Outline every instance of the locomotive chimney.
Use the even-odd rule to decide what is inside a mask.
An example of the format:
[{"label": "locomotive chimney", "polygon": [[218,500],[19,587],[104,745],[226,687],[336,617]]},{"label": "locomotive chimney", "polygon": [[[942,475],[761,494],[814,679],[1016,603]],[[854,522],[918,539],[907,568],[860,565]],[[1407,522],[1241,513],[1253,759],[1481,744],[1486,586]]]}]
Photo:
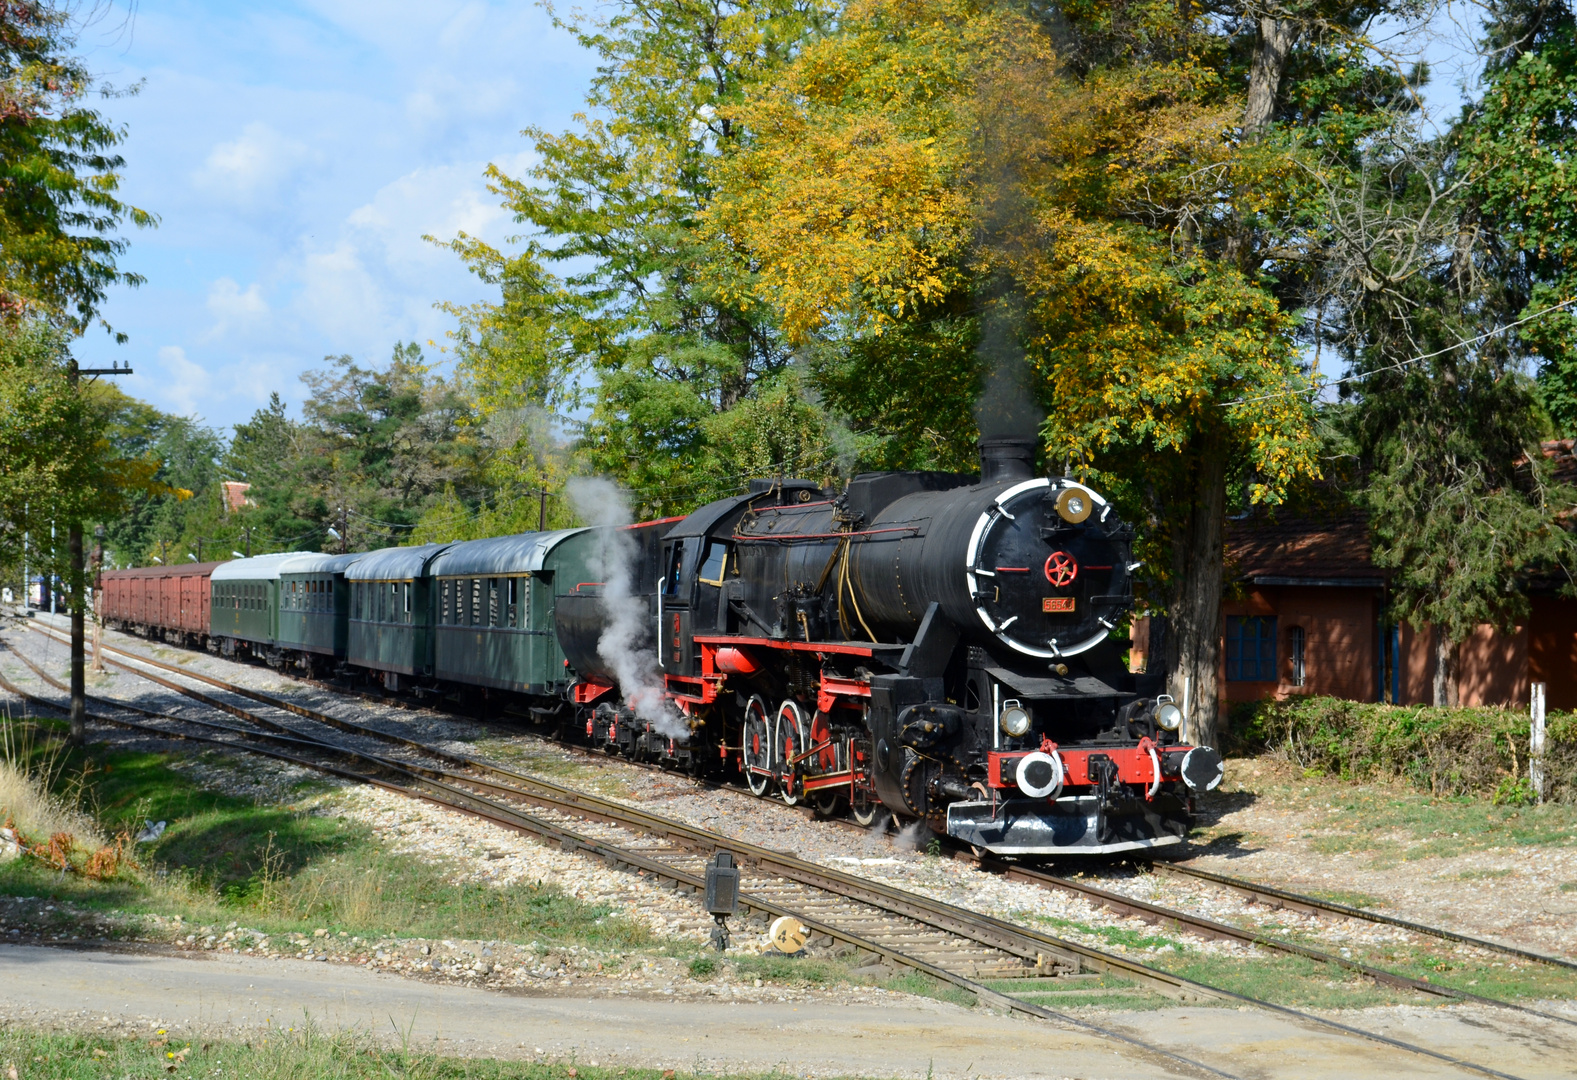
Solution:
[{"label": "locomotive chimney", "polygon": [[1033,463],[1038,439],[1032,436],[993,436],[979,440],[982,483],[1007,482],[1031,479],[1034,475]]}]

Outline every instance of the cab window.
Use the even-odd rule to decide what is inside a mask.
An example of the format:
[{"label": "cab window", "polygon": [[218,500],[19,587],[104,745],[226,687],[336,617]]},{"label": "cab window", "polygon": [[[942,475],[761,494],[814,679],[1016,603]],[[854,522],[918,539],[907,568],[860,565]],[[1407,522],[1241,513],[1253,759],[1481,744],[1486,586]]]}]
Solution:
[{"label": "cab window", "polygon": [[677,596],[679,592],[680,579],[683,561],[684,549],[683,541],[672,544],[670,551],[665,578],[664,593],[669,596]]},{"label": "cab window", "polygon": [[722,586],[728,558],[728,545],[714,541],[708,544],[698,577],[702,583],[717,586]]}]

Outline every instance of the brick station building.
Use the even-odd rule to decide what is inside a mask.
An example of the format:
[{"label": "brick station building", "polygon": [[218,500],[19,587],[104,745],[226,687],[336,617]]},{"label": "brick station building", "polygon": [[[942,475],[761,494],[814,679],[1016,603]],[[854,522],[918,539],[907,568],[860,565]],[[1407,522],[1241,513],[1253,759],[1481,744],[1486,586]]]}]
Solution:
[{"label": "brick station building", "polygon": [[[1435,660],[1432,628],[1417,629],[1388,615],[1385,572],[1373,566],[1367,522],[1361,512],[1347,511],[1317,519],[1282,516],[1274,522],[1261,512],[1230,522],[1227,532],[1228,599],[1223,602],[1222,701],[1228,703],[1305,694],[1404,704],[1431,703]],[[1531,682],[1546,682],[1549,709],[1577,710],[1577,599],[1560,596],[1552,585],[1530,589],[1530,609],[1524,624],[1508,635],[1484,624],[1459,646],[1456,669],[1458,700],[1463,705],[1527,706]],[[1545,444],[1545,453],[1556,460],[1558,475],[1577,472],[1572,439]],[[1150,619],[1136,619],[1132,654],[1135,670],[1143,670],[1150,637]]]}]

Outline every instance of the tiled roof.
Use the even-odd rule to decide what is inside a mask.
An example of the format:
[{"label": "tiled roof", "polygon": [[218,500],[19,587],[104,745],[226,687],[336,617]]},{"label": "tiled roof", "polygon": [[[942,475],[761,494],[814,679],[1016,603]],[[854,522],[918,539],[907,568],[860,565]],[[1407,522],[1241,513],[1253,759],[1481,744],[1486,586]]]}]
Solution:
[{"label": "tiled roof", "polygon": [[1248,517],[1228,521],[1226,544],[1229,576],[1250,580],[1263,577],[1323,580],[1380,579],[1385,573],[1373,565],[1367,519],[1359,510],[1340,510],[1318,520],[1281,513],[1274,520],[1258,509]]},{"label": "tiled roof", "polygon": [[1545,457],[1553,463],[1554,479],[1564,483],[1577,483],[1577,451],[1573,451],[1577,440],[1569,439],[1543,441],[1540,445]]}]

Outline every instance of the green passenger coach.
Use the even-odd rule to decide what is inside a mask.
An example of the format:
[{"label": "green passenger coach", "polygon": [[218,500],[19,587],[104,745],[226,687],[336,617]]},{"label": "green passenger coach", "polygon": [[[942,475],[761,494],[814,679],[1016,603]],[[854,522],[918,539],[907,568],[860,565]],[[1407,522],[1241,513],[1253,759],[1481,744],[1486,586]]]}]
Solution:
[{"label": "green passenger coach", "polygon": [[362,552],[342,555],[303,555],[285,562],[280,569],[279,587],[278,646],[282,651],[301,653],[298,663],[307,670],[345,656],[348,644],[349,587],[344,574],[347,568],[365,556]]},{"label": "green passenger coach", "polygon": [[560,691],[570,678],[554,629],[554,592],[601,575],[591,569],[596,563],[594,530],[584,528],[509,536],[457,543],[432,563],[430,574],[437,584],[434,675],[441,682],[474,685],[545,696]]},{"label": "green passenger coach", "polygon": [[429,565],[451,545],[435,544],[384,549],[366,554],[345,570],[350,599],[347,659],[349,663],[369,670],[390,690],[399,690],[399,676],[416,677],[432,675],[431,596]]},{"label": "green passenger coach", "polygon": [[288,552],[231,561],[215,567],[211,577],[210,608],[210,638],[218,641],[221,653],[228,656],[242,651],[265,658],[273,652],[278,633],[277,611],[280,568],[290,560],[309,553]]}]

